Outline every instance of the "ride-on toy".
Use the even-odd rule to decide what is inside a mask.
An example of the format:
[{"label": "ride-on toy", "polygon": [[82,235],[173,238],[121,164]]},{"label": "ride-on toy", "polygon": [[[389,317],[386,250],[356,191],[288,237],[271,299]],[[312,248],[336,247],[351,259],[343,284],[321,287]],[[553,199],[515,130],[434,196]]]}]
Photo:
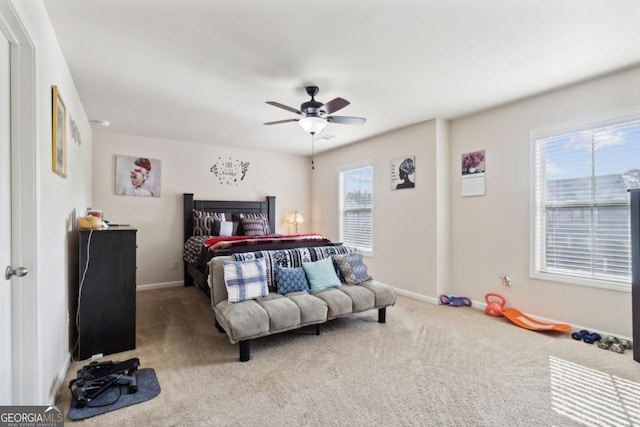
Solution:
[{"label": "ride-on toy", "polygon": [[[567,324],[553,324],[541,322],[531,318],[516,309],[510,308],[505,308],[506,300],[502,295],[493,293],[487,293],[485,296],[485,300],[487,304],[485,311],[489,316],[498,317],[504,316],[513,323],[523,328],[536,331],[546,331],[569,332],[571,331],[571,326]],[[493,301],[489,299],[493,297]],[[497,297],[500,301],[496,301]]]}]

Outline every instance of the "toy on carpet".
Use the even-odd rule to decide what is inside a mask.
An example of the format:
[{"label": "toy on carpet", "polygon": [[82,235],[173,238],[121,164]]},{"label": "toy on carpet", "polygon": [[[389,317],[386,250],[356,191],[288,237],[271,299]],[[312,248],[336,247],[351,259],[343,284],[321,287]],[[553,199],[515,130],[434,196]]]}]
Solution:
[{"label": "toy on carpet", "polygon": [[[506,303],[506,299],[502,296],[498,294],[492,293],[487,293],[485,296],[485,300],[487,304],[485,308],[485,311],[487,315],[495,317],[499,317],[503,316],[502,312],[505,308]],[[495,298],[501,300],[496,302]],[[492,302],[490,298],[494,298]]]},{"label": "toy on carpet", "polygon": [[587,330],[581,330],[578,332],[573,332],[572,334],[572,338],[576,340],[581,340],[588,344],[592,344],[595,342],[599,342],[602,338],[599,334],[595,333],[591,333]]},{"label": "toy on carpet", "polygon": [[609,335],[603,340],[597,342],[598,347],[602,349],[608,349],[615,352],[620,353],[624,353],[624,351],[628,349],[630,350],[633,348],[632,341],[625,339],[618,338],[614,336]]},{"label": "toy on carpet", "polygon": [[625,350],[633,348],[632,341],[625,339],[620,339],[614,336],[610,335],[603,339],[598,333],[591,333],[586,330],[580,330],[580,331],[572,333],[572,338],[576,340],[581,340],[588,344],[592,344],[595,342],[600,349],[608,349],[617,353],[624,353]]},{"label": "toy on carpet", "polygon": [[448,296],[443,294],[439,298],[440,304],[444,305],[448,305],[456,307],[463,306],[470,306],[473,304],[469,298],[465,297]]},{"label": "toy on carpet", "polygon": [[[506,299],[501,295],[493,293],[488,293],[484,296],[487,303],[485,310],[486,314],[495,317],[499,317],[504,316],[516,325],[529,330],[540,331],[571,332],[571,326],[567,324],[551,324],[538,321],[527,316],[523,313],[513,308],[505,308],[506,303]],[[489,299],[493,297],[493,301]]]}]

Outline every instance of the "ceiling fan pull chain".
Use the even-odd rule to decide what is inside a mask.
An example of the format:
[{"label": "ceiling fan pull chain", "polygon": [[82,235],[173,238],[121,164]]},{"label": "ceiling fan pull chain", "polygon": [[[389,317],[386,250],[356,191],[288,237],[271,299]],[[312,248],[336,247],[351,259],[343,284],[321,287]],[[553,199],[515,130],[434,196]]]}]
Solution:
[{"label": "ceiling fan pull chain", "polygon": [[311,162],[312,170],[316,169],[315,168],[314,161],[314,143],[315,137],[314,139],[314,134],[311,134],[312,150]]}]

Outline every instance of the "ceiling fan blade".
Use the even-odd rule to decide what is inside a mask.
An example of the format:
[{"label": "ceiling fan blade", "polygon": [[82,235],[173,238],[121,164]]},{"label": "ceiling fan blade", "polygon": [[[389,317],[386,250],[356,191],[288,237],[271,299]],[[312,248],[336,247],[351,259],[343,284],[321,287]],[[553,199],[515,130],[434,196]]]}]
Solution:
[{"label": "ceiling fan blade", "polygon": [[266,101],[267,104],[284,109],[291,112],[301,115],[303,113],[302,112],[292,107],[290,107],[280,103],[272,101]]},{"label": "ceiling fan blade", "polygon": [[264,123],[264,125],[271,125],[285,123],[292,122],[296,122],[299,120],[297,119],[287,119],[285,120],[274,121],[270,122]]},{"label": "ceiling fan blade", "polygon": [[338,97],[324,104],[319,110],[323,111],[327,114],[331,114],[349,105],[350,102],[342,98]]},{"label": "ceiling fan blade", "polygon": [[355,117],[341,116],[331,116],[326,118],[328,122],[341,124],[360,125],[364,124],[367,120],[364,118]]}]

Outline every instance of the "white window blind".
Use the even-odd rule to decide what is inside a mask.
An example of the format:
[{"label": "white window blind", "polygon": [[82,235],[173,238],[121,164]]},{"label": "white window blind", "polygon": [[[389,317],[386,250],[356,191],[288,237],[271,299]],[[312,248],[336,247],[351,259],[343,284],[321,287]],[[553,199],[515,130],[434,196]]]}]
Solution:
[{"label": "white window blind", "polygon": [[576,283],[615,287],[630,285],[631,275],[629,205],[628,188],[640,188],[640,116],[625,122],[599,126],[577,131],[565,132],[534,139],[534,275],[538,273],[577,279]]},{"label": "white window blind", "polygon": [[356,247],[364,252],[372,252],[373,230],[373,167],[369,162],[368,165],[345,169],[340,172],[340,199],[339,203],[340,209],[340,239],[346,245]]}]

